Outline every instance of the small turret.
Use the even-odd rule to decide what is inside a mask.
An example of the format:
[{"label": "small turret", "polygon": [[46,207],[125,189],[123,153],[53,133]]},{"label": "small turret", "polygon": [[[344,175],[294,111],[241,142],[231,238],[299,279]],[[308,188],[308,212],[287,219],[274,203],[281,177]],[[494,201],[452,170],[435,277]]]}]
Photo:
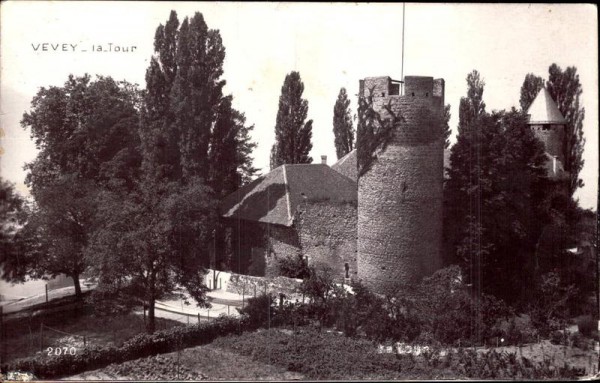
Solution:
[{"label": "small turret", "polygon": [[529,119],[528,123],[534,134],[544,145],[547,159],[546,166],[549,178],[563,178],[566,174],[563,167],[564,161],[563,144],[566,121],[559,109],[546,88],[542,88],[527,111]]}]

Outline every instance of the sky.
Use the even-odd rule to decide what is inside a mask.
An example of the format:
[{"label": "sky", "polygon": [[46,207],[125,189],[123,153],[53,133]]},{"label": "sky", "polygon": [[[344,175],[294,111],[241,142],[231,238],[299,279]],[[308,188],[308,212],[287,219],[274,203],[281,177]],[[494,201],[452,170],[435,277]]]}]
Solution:
[{"label": "sky", "polygon": [[[332,127],[333,107],[341,86],[347,88],[355,114],[359,79],[386,75],[398,80],[403,75],[422,75],[446,79],[445,101],[451,105],[451,126],[456,132],[459,99],[466,94],[466,75],[476,68],[485,80],[484,100],[489,111],[518,107],[520,87],[526,74],[531,73],[547,78],[549,65],[556,62],[560,67],[575,66],[583,86],[582,105],[586,108],[584,167],[580,175],[586,185],[576,193],[582,207],[596,210],[598,181],[598,44],[596,6],[587,4],[405,4],[404,65],[402,69],[402,3],[214,3],[192,2],[117,2],[5,1],[0,6],[0,140],[0,175],[17,185],[18,190],[27,195],[23,164],[34,159],[37,151],[27,132],[18,123],[40,87],[61,86],[69,75],[103,75],[145,86],[145,72],[153,52],[153,36],[158,25],[165,22],[173,8],[181,20],[201,11],[209,28],[219,29],[226,51],[224,67],[225,93],[234,95],[234,107],[246,115],[248,123],[255,126],[252,137],[259,144],[254,152],[255,166],[267,173],[281,86],[287,73],[299,70],[305,89],[303,97],[309,102],[308,118],[313,119],[313,147],[311,154],[316,163],[326,154],[330,165],[336,160]],[[99,52],[93,50],[100,44],[106,51],[110,43],[113,51]]]}]

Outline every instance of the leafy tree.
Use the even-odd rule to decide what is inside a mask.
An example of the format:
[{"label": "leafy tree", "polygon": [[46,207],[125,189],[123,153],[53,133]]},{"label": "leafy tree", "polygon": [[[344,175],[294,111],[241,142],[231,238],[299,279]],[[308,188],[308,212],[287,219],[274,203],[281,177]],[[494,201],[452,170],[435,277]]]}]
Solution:
[{"label": "leafy tree", "polygon": [[124,286],[147,305],[148,315],[147,331],[151,333],[155,331],[155,301],[178,291],[180,286],[186,289],[199,306],[208,306],[205,295],[207,288],[203,283],[204,271],[208,264],[208,242],[212,233],[213,223],[216,218],[214,214],[214,202],[210,197],[210,191],[200,179],[193,179],[183,187],[177,182],[156,185],[150,188],[141,188],[125,195],[109,192],[102,194],[96,227],[87,253],[99,275],[99,285],[104,291],[115,292]]},{"label": "leafy tree", "polygon": [[103,185],[116,187],[130,185],[141,160],[137,151],[138,141],[136,129],[138,123],[139,93],[135,86],[124,81],[118,82],[109,77],[98,76],[94,82],[88,74],[78,78],[70,75],[63,87],[41,88],[31,102],[31,110],[23,115],[21,125],[25,128],[29,128],[37,148],[40,152],[34,161],[26,166],[29,171],[26,181],[31,188],[34,196],[38,189],[51,184],[59,174],[74,174],[76,177],[94,181]]},{"label": "leafy tree", "polygon": [[459,133],[463,130],[467,129],[468,130],[472,123],[485,113],[485,104],[483,100],[483,94],[485,85],[485,81],[481,77],[477,70],[474,70],[467,75],[467,97],[462,97],[459,106]]},{"label": "leafy tree", "polygon": [[184,180],[194,177],[205,177],[209,171],[208,154],[211,133],[211,129],[217,118],[218,105],[223,97],[222,91],[225,81],[220,78],[223,73],[222,67],[225,56],[225,52],[219,32],[208,28],[201,13],[196,12],[191,19],[185,18],[179,30],[177,37],[177,50],[176,57],[177,71],[171,94],[171,110],[175,117],[174,123],[179,134],[180,163],[182,168],[182,175]]},{"label": "leafy tree", "polygon": [[564,71],[557,64],[552,64],[549,68],[549,77],[547,83],[547,87],[550,94],[557,104],[559,109],[567,121],[563,145],[563,152],[565,160],[564,166],[565,170],[570,173],[569,193],[572,196],[576,189],[583,186],[583,182],[579,177],[579,173],[583,167],[584,161],[582,158],[585,142],[583,135],[583,121],[585,117],[585,109],[580,106],[580,97],[583,91],[579,78],[576,67],[567,67]]},{"label": "leafy tree", "polygon": [[308,101],[302,98],[302,94],[304,90],[304,85],[301,80],[299,72],[291,71],[286,77],[282,86],[275,128],[275,141],[271,153],[271,167],[272,169],[283,164],[290,164],[311,163],[313,158],[308,155],[312,147],[312,119],[305,122],[308,110]]},{"label": "leafy tree", "polygon": [[171,100],[170,96],[177,71],[176,61],[177,35],[179,24],[175,10],[171,11],[169,19],[165,25],[160,24],[155,33],[154,44],[155,53],[151,60],[145,76],[146,84],[146,90],[144,94],[141,118],[143,127],[140,131],[142,150],[145,154],[143,165],[144,174],[158,180],[166,179],[171,180],[178,179],[181,175],[181,168],[178,144],[179,134],[174,123],[175,116],[171,108]]},{"label": "leafy tree", "polygon": [[80,275],[87,269],[89,263],[85,256],[85,252],[91,232],[90,228],[94,220],[97,206],[96,195],[98,189],[93,181],[79,179],[72,175],[62,177],[53,185],[44,187],[35,194],[36,202],[28,221],[23,230],[23,237],[27,241],[26,252],[28,268],[28,275],[38,278],[51,277],[63,274],[73,279],[76,297],[81,297]]},{"label": "leafy tree", "polygon": [[167,24],[158,26],[155,37],[155,54],[146,73],[147,90],[144,96],[142,119],[139,129],[141,140],[142,171],[134,189],[124,192],[107,192],[100,196],[101,205],[92,241],[87,253],[100,274],[100,286],[108,296],[125,286],[148,305],[149,320],[147,330],[152,333],[155,328],[155,302],[184,287],[200,307],[207,305],[203,280],[205,270],[209,265],[209,246],[217,232],[217,199],[237,189],[255,173],[250,155],[255,144],[250,141],[249,134],[253,127],[247,127],[244,115],[232,108],[232,96],[223,96],[222,91],[225,81],[220,79],[225,52],[218,30],[210,30],[199,12],[190,19],[185,18],[180,25],[175,12],[171,12]]},{"label": "leafy tree", "polygon": [[335,145],[337,158],[339,159],[354,149],[354,131],[352,123],[351,113],[349,108],[350,102],[345,88],[341,88],[338,97],[334,106],[333,126],[333,130],[335,138]]},{"label": "leafy tree", "polygon": [[538,94],[540,90],[544,87],[545,83],[544,79],[529,72],[526,76],[523,82],[520,93],[520,100],[519,100],[522,111],[527,111]]},{"label": "leafy tree", "polygon": [[521,282],[526,273],[533,273],[532,258],[540,229],[548,219],[540,205],[546,198],[545,180],[542,165],[544,161],[542,146],[527,126],[527,116],[516,110],[487,113],[482,99],[483,82],[475,70],[468,77],[468,97],[461,99],[459,134],[451,152],[452,168],[448,171],[449,178],[445,185],[445,227],[449,253],[460,258],[467,278],[476,290],[497,296],[513,302],[521,293],[525,287]]},{"label": "leafy tree", "polygon": [[26,274],[26,256],[23,252],[21,239],[23,226],[26,222],[28,213],[27,205],[25,199],[15,190],[14,185],[6,180],[0,178],[0,265],[2,265],[2,278],[11,281],[23,281]]},{"label": "leafy tree", "polygon": [[448,149],[450,146],[450,142],[449,138],[452,132],[451,127],[450,129],[449,122],[451,117],[450,108],[451,108],[450,104],[446,104],[444,108],[443,116],[444,126],[444,137],[445,141],[444,145],[444,149]]},{"label": "leafy tree", "polygon": [[146,91],[144,99],[142,139],[144,158],[144,174],[156,180],[185,182],[196,177],[202,178],[212,187],[217,197],[229,193],[250,180],[256,171],[252,166],[251,153],[255,146],[250,140],[249,135],[253,127],[245,127],[245,116],[232,107],[232,97],[223,95],[222,89],[226,82],[222,79],[225,50],[218,30],[209,29],[201,13],[195,13],[191,19],[185,18],[180,25],[175,11],[171,11],[167,24],[158,26],[155,36],[155,53],[146,72]]},{"label": "leafy tree", "polygon": [[125,82],[116,82],[112,78],[98,76],[94,82],[89,76],[75,77],[71,75],[62,87],[41,88],[31,102],[31,110],[23,115],[21,126],[29,129],[39,151],[35,160],[25,167],[29,171],[26,181],[36,202],[23,232],[23,253],[27,264],[22,267],[34,277],[52,276],[63,273],[73,278],[77,296],[82,296],[78,278],[87,265],[83,255],[90,232],[95,206],[95,196],[99,187],[118,190],[131,188],[138,171],[141,159],[137,151],[138,140],[136,135],[138,120],[139,94],[135,86]]},{"label": "leafy tree", "polygon": [[216,120],[213,128],[208,159],[210,172],[208,178],[217,198],[221,198],[229,194],[250,181],[257,171],[252,165],[251,151],[256,147],[255,143],[251,142],[250,133],[255,126],[246,126],[246,119],[244,115],[231,107],[231,97],[224,97],[219,107]]}]

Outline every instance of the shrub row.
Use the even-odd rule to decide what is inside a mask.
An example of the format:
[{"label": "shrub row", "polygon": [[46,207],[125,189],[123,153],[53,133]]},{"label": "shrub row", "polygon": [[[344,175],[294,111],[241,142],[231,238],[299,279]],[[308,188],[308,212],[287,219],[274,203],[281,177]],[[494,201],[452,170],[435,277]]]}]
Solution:
[{"label": "shrub row", "polygon": [[456,346],[496,344],[503,338],[503,345],[534,342],[538,334],[527,316],[517,317],[512,309],[502,301],[487,295],[474,298],[469,290],[460,281],[460,270],[455,267],[440,270],[416,286],[404,286],[383,296],[371,292],[358,282],[352,285],[352,293],[335,283],[326,270],[322,272],[311,270],[310,277],[303,281],[301,287],[304,294],[310,298],[307,304],[297,302],[278,305],[273,296],[265,295],[250,299],[243,311],[256,326],[270,327],[281,325],[302,325],[312,321],[319,323],[322,327],[337,328],[349,336],[363,335],[370,339],[382,342],[387,341],[415,342]]},{"label": "shrub row", "polygon": [[90,370],[101,368],[113,363],[121,363],[126,361],[173,351],[183,348],[206,344],[211,342],[217,337],[229,334],[239,333],[245,330],[251,330],[252,326],[244,319],[222,316],[211,322],[204,322],[192,325],[175,327],[149,334],[139,334],[128,340],[119,347],[110,346],[98,347],[89,347],[75,355],[64,355],[53,357],[42,355],[18,360],[2,366],[2,371],[25,371],[33,373],[39,379],[54,379]]}]

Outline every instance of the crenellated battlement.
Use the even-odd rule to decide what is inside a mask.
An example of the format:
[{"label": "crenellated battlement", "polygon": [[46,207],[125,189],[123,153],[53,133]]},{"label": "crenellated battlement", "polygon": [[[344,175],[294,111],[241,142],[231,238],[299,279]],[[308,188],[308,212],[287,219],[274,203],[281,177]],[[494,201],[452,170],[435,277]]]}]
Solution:
[{"label": "crenellated battlement", "polygon": [[[434,102],[444,104],[445,83],[443,79],[437,79],[427,76],[405,76],[404,81],[394,80],[387,76],[381,76],[379,77],[368,77],[360,81],[359,86],[359,91],[361,96],[366,97],[372,96],[373,100],[384,98],[410,98],[414,97],[421,98],[429,98]],[[404,85],[404,94],[401,93],[403,83]]]}]

